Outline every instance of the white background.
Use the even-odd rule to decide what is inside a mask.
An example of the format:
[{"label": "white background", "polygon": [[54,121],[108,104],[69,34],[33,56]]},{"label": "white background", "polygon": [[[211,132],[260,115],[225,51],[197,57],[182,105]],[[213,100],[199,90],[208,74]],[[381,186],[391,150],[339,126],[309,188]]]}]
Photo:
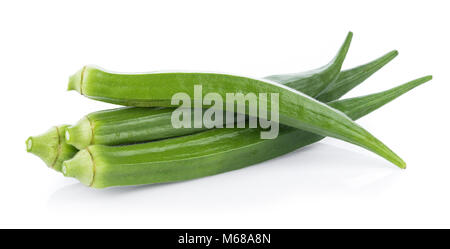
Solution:
[{"label": "white background", "polygon": [[[295,1],[26,1],[16,0],[0,2],[1,139],[0,146],[0,227],[81,227],[226,228],[377,227],[450,227],[450,206],[449,121],[448,115],[450,36],[448,26],[450,22],[448,1],[310,1],[306,3]],[[30,135],[36,135],[56,124],[73,123],[87,113],[114,106],[89,100],[66,90],[68,76],[87,64],[95,64],[114,71],[146,71],[175,69],[220,71],[259,77],[273,74],[305,71],[322,65],[331,60],[349,30],[354,31],[354,37],[344,68],[349,68],[369,61],[393,49],[398,49],[400,53],[396,59],[347,96],[355,96],[380,91],[422,76],[433,74],[433,80],[358,121],[405,159],[409,169],[400,170],[384,160],[355,146],[329,138],[319,143],[262,164],[217,176],[177,183],[98,190],[90,189],[49,169],[36,156],[26,153],[24,140]]]}]

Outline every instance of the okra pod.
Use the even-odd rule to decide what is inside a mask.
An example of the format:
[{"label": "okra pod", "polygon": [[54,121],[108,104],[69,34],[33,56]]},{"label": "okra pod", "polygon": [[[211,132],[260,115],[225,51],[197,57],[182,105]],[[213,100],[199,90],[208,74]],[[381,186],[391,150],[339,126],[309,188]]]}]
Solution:
[{"label": "okra pod", "polygon": [[[195,85],[200,85],[203,89],[202,93],[215,93],[222,98],[225,105],[216,107],[225,111],[225,106],[234,106],[237,102],[226,98],[227,93],[255,94],[260,101],[266,103],[266,109],[262,111],[272,111],[272,105],[277,107],[279,118],[279,123],[325,136],[333,137],[365,148],[385,158],[401,168],[406,168],[405,162],[378,139],[340,112],[302,93],[272,81],[225,74],[205,73],[182,73],[178,72],[168,73],[126,74],[110,73],[94,67],[87,66],[70,78],[70,88],[78,91],[89,98],[117,104],[148,107],[155,106],[169,107],[178,105],[172,103],[172,97],[178,93],[183,93],[201,106],[207,108],[194,93]],[[279,102],[272,103],[272,100],[260,100],[260,93],[278,94]],[[241,111],[238,107],[234,112],[245,115],[249,113],[244,105],[245,111]]]},{"label": "okra pod", "polygon": [[[192,134],[207,129],[205,128],[190,128],[174,129],[171,123],[171,116],[174,108],[153,108],[125,107],[116,109],[100,111],[88,114],[84,117],[76,124],[66,129],[66,142],[73,145],[79,149],[83,149],[89,145],[94,144],[112,145],[129,144]],[[338,99],[342,95],[358,85],[394,58],[399,53],[396,51],[392,51],[368,63],[339,73],[337,79],[326,84],[328,87],[318,96],[329,96],[327,101]],[[318,92],[314,86],[299,84],[294,89],[301,91],[315,98]],[[296,74],[298,78],[289,76],[285,78],[281,77],[282,75],[277,76],[280,83],[285,85],[291,82],[302,82],[304,78],[305,73],[301,74]],[[342,57],[345,47],[345,45],[339,52],[336,58]]]},{"label": "okra pod", "polygon": [[[92,113],[83,118],[77,125],[66,128],[66,138],[74,144],[78,145],[82,145],[80,149],[85,148],[89,143],[109,145],[127,144],[190,134],[200,131],[196,128],[188,129],[174,129],[170,122],[170,117],[173,109],[169,108],[149,108],[127,107],[110,110],[106,110]],[[371,62],[361,66],[341,72],[337,80],[333,82],[322,92],[330,96],[337,98],[355,87],[391,60],[397,55],[397,51],[393,51]],[[352,77],[341,77],[342,73],[344,75],[352,75]],[[334,95],[334,90],[340,93]],[[64,160],[71,159],[65,156]],[[301,86],[307,89],[309,86]],[[333,87],[335,85],[340,87]]]},{"label": "okra pod", "polygon": [[26,141],[26,145],[27,151],[41,158],[45,162],[47,166],[57,171],[61,171],[63,161],[67,160],[73,157],[78,151],[76,148],[70,145],[65,142],[64,133],[68,125],[62,125],[53,127],[49,130],[41,135],[29,137]]},{"label": "okra pod", "polygon": [[[241,168],[276,157],[302,147],[321,140],[323,136],[286,126],[281,126],[280,133],[276,139],[264,140],[260,139],[258,129],[213,129],[192,135],[140,144],[114,147],[102,145],[92,145],[80,151],[73,159],[63,162],[63,175],[70,177],[74,177],[84,184],[96,188],[101,188],[113,186],[134,185],[187,180],[221,173]],[[427,76],[380,93],[344,100],[340,100],[329,103],[329,105],[343,112],[353,119],[358,119],[412,89],[430,80],[432,76]]]},{"label": "okra pod", "polygon": [[[86,123],[82,121],[75,125],[75,134],[66,133],[68,139],[82,142],[84,138],[88,138],[87,141],[91,141],[90,134],[95,134],[95,143],[112,145],[128,143],[133,143],[194,133],[199,130],[195,128],[189,129],[174,129],[170,123],[170,117],[172,110],[169,108],[130,108],[126,107],[113,110],[107,110],[94,113],[88,115],[89,121],[94,124],[86,130]],[[34,146],[32,152],[46,162],[48,166],[58,171],[61,170],[62,161],[72,158],[77,151],[74,147],[62,144],[63,148],[59,150],[52,148],[53,144],[59,143],[60,136],[54,136],[54,129],[34,139]],[[349,85],[354,86],[345,88],[350,90],[368,77],[365,72],[375,72],[369,68],[378,62],[388,62],[385,55],[365,65],[339,73],[339,74],[354,74],[354,77],[342,77],[338,76],[338,80],[331,83],[344,86]],[[281,83],[286,84],[294,82],[302,82],[303,76],[309,73],[297,73],[297,78],[289,76],[284,80],[280,78]],[[341,48],[335,58],[343,58],[348,49],[348,41]],[[49,158],[55,158],[55,152],[58,159],[55,163],[53,159],[48,162],[49,155],[35,150],[40,147],[53,153]],[[300,84],[299,89],[311,94],[318,93],[313,91],[314,87]],[[330,67],[341,67],[342,60],[339,64],[333,63],[329,63]],[[55,128],[62,132],[67,125]],[[31,139],[36,137],[32,137],[26,142],[31,145]],[[150,135],[145,133],[150,131]],[[391,56],[389,60],[394,59]],[[334,89],[330,87],[326,89]]]},{"label": "okra pod", "polygon": [[[34,144],[41,144],[38,146],[44,146],[47,150],[57,143],[61,137],[62,132],[66,127],[66,138],[76,144],[82,144],[81,149],[87,147],[91,141],[96,144],[112,145],[127,144],[190,134],[197,132],[197,128],[187,129],[174,129],[170,122],[170,117],[173,109],[169,108],[150,108],[127,107],[110,110],[106,110],[92,113],[88,115],[71,128],[66,125],[58,127],[60,135],[54,136],[55,132],[52,130],[40,136],[45,138],[35,139]],[[343,95],[362,82],[369,76],[368,72],[372,74],[395,57],[397,51],[393,51],[369,63],[352,69],[346,70],[340,73],[337,80],[331,83],[322,93],[324,93],[332,98],[338,98],[339,95]],[[53,153],[56,152],[59,159],[53,168],[53,158],[48,166],[60,172],[62,162],[71,158],[78,150],[70,146],[69,153],[65,153],[66,149],[62,150],[50,149]],[[36,153],[36,147],[32,152],[46,161],[48,156],[44,153]],[[341,77],[342,73],[344,75],[354,75],[351,77]],[[335,90],[340,94],[334,94]]]}]

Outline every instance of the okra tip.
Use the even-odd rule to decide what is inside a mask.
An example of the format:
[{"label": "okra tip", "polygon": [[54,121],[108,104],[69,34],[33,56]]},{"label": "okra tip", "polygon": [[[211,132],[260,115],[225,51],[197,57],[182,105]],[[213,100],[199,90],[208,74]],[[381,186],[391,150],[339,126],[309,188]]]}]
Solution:
[{"label": "okra tip", "polygon": [[388,148],[386,146],[387,151],[383,152],[386,153],[384,157],[389,161],[401,169],[406,169],[407,165],[406,164],[403,160],[402,158],[401,158],[396,154]]},{"label": "okra tip", "polygon": [[405,163],[402,159],[399,165],[398,163],[398,167],[401,169],[406,169],[407,168],[406,161]]},{"label": "okra tip", "polygon": [[433,76],[432,75],[429,75],[418,78],[407,83],[401,85],[391,90],[396,90],[399,92],[406,92],[431,80],[432,80]]},{"label": "okra tip", "polygon": [[341,49],[344,50],[345,50],[345,52],[341,53],[345,56],[347,53],[351,43],[353,36],[353,32],[349,31],[347,34],[346,38],[343,44]]},{"label": "okra tip", "polygon": [[352,31],[348,31],[346,39],[347,48],[347,50],[350,45],[350,43],[353,37],[353,33]]},{"label": "okra tip", "polygon": [[[432,75],[428,75],[409,82],[399,86],[393,89],[383,92],[387,97],[391,96],[391,100],[397,96],[398,96],[414,88],[431,80],[432,79]],[[389,158],[391,162],[392,162],[400,168],[402,169],[406,169],[406,163],[399,157],[394,153],[390,151],[394,157],[393,158]],[[391,92],[395,94],[388,94],[388,92]]]},{"label": "okra tip", "polygon": [[385,157],[387,160],[391,162],[395,165],[401,169],[406,169],[407,167],[406,163],[397,155],[394,152],[390,151],[390,155],[387,157]]},{"label": "okra tip", "polygon": [[375,61],[374,69],[377,70],[384,66],[385,65],[399,55],[399,54],[398,50],[392,50],[380,58]]},{"label": "okra tip", "polygon": [[345,58],[348,52],[353,36],[353,32],[349,31],[346,37],[344,42],[338,52],[338,53],[331,63],[331,64],[335,66],[338,71],[340,71]]},{"label": "okra tip", "polygon": [[391,162],[398,167],[402,169],[406,169],[406,164],[400,156],[399,156],[389,148],[380,141],[379,140],[375,143],[379,145],[380,150],[376,151],[376,150],[373,151],[386,159]]}]

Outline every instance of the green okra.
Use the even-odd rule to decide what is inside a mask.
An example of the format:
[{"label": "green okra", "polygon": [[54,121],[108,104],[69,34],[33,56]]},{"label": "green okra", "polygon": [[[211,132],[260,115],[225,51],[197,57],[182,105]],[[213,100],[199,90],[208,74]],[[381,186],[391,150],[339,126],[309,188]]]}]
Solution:
[{"label": "green okra", "polygon": [[46,132],[42,134],[35,136],[29,137],[26,141],[26,145],[27,151],[41,158],[45,162],[47,166],[57,171],[61,171],[63,161],[67,160],[73,157],[78,151],[75,147],[66,143],[64,136],[64,132],[68,125],[62,125],[60,126],[55,126]]},{"label": "green okra", "polygon": [[[122,74],[107,72],[95,67],[86,66],[69,79],[69,89],[77,90],[81,94],[93,99],[117,104],[147,107],[155,106],[172,107],[179,105],[172,103],[172,97],[176,94],[181,92],[192,98],[197,103],[201,100],[195,97],[194,90],[196,85],[201,85],[203,92],[218,94],[224,101],[224,106],[218,108],[225,110],[225,106],[233,106],[237,103],[226,98],[227,93],[257,94],[258,100],[261,93],[277,93],[280,101],[274,104],[270,99],[261,101],[266,103],[267,110],[271,111],[272,104],[277,107],[279,118],[279,123],[325,136],[333,137],[365,148],[385,158],[401,168],[405,168],[406,164],[403,160],[379,140],[367,131],[340,112],[302,93],[272,81],[261,79],[256,79],[226,74],[204,73],[159,72],[141,74]],[[234,112],[242,114],[248,114],[248,110],[244,107],[245,111],[240,111],[239,107]],[[206,107],[203,103],[199,103],[202,107]]]},{"label": "green okra", "polygon": [[[70,127],[66,131],[66,142],[80,149],[82,149],[91,144],[117,145],[148,141],[191,134],[197,132],[208,129],[206,127],[196,128],[192,125],[191,128],[176,129],[172,127],[171,117],[174,108],[165,108],[157,107],[155,108],[123,108],[112,110],[108,110],[91,113],[84,117],[76,124]],[[326,65],[320,68],[306,72],[292,74],[274,75],[265,77],[300,91],[310,96],[315,96],[324,90],[328,85],[336,80],[348,51],[352,37],[352,33],[350,32],[335,57]]]},{"label": "green okra", "polygon": [[[89,114],[84,117],[76,124],[66,129],[66,142],[75,146],[80,150],[92,144],[115,145],[136,143],[191,134],[207,129],[205,128],[193,128],[174,129],[171,123],[171,116],[174,109],[158,107],[154,108],[125,107],[116,109],[99,111]],[[338,99],[342,95],[358,85],[394,58],[399,53],[396,51],[392,51],[366,64],[339,73],[337,80],[328,83],[329,87],[321,93],[329,93],[334,95],[330,100]],[[297,90],[308,93],[311,97],[316,97],[318,91],[313,90],[309,85],[303,85],[299,84]],[[289,82],[297,82],[294,77],[283,78],[279,76],[280,84],[289,84]],[[300,83],[303,78],[303,74],[297,74]],[[336,57],[343,53],[341,50]],[[336,90],[337,94],[333,94]]]},{"label": "green okra", "polygon": [[[174,136],[189,134],[196,132],[198,128],[186,129],[174,129],[170,123],[170,117],[172,110],[169,108],[131,108],[128,107],[111,110],[107,110],[94,113],[88,115],[90,121],[95,123],[86,129],[85,122],[80,122],[76,127],[74,135],[69,134],[67,137],[76,141],[82,141],[87,138],[87,141],[91,141],[90,135],[95,131],[95,142],[98,144],[107,144],[111,145],[127,143],[133,143],[156,139],[168,138]],[[366,72],[370,71],[373,73],[375,70],[368,68],[381,63],[387,64],[386,55],[360,67],[341,72],[340,74],[354,74],[354,77],[342,77],[338,76],[338,80],[331,83],[345,86],[352,85],[353,87],[347,87],[348,91],[360,83],[368,77]],[[62,161],[69,159],[78,151],[74,147],[70,146],[62,150],[52,149],[52,144],[58,143],[60,137],[53,136],[54,132],[51,131],[39,136],[44,138],[37,141],[40,146],[43,146],[54,154],[49,158],[55,158],[54,153],[58,153],[58,161],[55,167],[53,167],[53,161],[46,164],[58,171],[61,170]],[[316,93],[308,85],[300,85],[298,89],[312,94]],[[343,45],[335,58],[342,58],[349,49]],[[297,82],[294,77],[288,77],[287,80],[280,79],[281,83]],[[33,153],[39,156],[46,162],[48,157],[45,153],[36,153],[34,148]],[[298,83],[302,81],[303,75],[308,73],[297,74]],[[61,126],[59,130],[63,131],[66,126]],[[389,57],[390,61],[394,57]],[[96,128],[91,130],[92,126]],[[334,88],[326,88],[331,90]],[[48,141],[43,143],[42,141]]]},{"label": "green okra", "polygon": [[[92,145],[80,151],[73,159],[63,162],[63,175],[70,177],[74,177],[84,184],[96,188],[115,186],[148,184],[154,183],[180,181],[213,175],[245,167],[285,154],[299,148],[321,140],[324,136],[286,126],[281,126],[279,136],[275,139],[264,140],[259,138],[259,128],[253,129],[213,129],[192,135],[140,144],[113,147],[102,145]],[[329,105],[343,112],[353,119],[357,119],[369,113],[419,85],[431,80],[431,75],[407,83],[386,91],[361,97],[330,102]]]}]

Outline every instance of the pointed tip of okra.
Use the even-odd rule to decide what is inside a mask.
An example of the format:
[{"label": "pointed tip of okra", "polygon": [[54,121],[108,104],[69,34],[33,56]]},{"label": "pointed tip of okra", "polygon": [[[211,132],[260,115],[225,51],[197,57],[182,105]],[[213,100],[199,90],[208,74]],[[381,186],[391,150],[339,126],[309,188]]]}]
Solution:
[{"label": "pointed tip of okra", "polygon": [[[429,76],[422,77],[401,85],[397,87],[378,93],[366,96],[360,97],[359,100],[366,99],[372,99],[371,104],[370,102],[370,107],[366,107],[364,112],[362,114],[361,112],[356,115],[351,115],[352,119],[356,119],[370,112],[387,103],[420,85],[424,84],[432,79],[432,75],[427,75]],[[383,146],[385,148],[381,151],[381,155],[402,169],[406,169],[406,163],[397,155],[387,147]],[[373,97],[377,97],[375,102],[373,101]]]},{"label": "pointed tip of okra", "polygon": [[374,152],[383,157],[401,169],[406,169],[406,165],[405,161],[394,152],[385,145],[380,141],[378,141],[379,145],[381,145],[381,150],[377,151],[379,152],[374,151]]},{"label": "pointed tip of okra", "polygon": [[84,66],[84,67],[71,76],[69,77],[69,81],[67,90],[70,91],[70,90],[74,90],[80,93],[80,94],[84,94],[82,92],[82,85],[84,73],[86,69],[86,66]]},{"label": "pointed tip of okra", "polygon": [[340,69],[348,52],[353,36],[353,32],[349,31],[343,44],[338,52],[337,56],[335,57],[334,62],[337,66],[338,65],[340,71]]},{"label": "pointed tip of okra", "polygon": [[392,50],[381,57],[378,59],[374,61],[377,61],[386,60],[386,58],[390,58],[389,61],[393,59],[394,58],[399,55],[399,51],[394,49],[395,50]]},{"label": "pointed tip of okra", "polygon": [[385,65],[391,61],[396,57],[400,54],[399,53],[398,50],[392,50],[379,58],[363,66],[367,66],[372,70],[367,70],[370,72],[374,73],[380,69]]},{"label": "pointed tip of okra", "polygon": [[399,53],[398,50],[393,50],[387,54],[391,54],[395,57],[396,55],[397,57]]},{"label": "pointed tip of okra", "polygon": [[398,50],[393,50],[382,56],[379,60],[375,61],[378,62],[379,66],[380,67],[375,67],[377,70],[384,66],[385,65],[399,55],[399,54]]},{"label": "pointed tip of okra", "polygon": [[346,110],[345,114],[354,120],[358,119],[362,117],[395,99],[413,89],[431,80],[433,76],[429,75],[408,82],[387,90],[380,92],[358,97],[342,100],[337,100],[329,102],[328,101],[328,105],[335,108],[342,109]]},{"label": "pointed tip of okra", "polygon": [[345,54],[346,54],[350,46],[353,36],[353,32],[351,31],[349,31],[341,48],[341,50],[345,50]]},{"label": "pointed tip of okra", "polygon": [[398,50],[392,50],[380,58],[375,61],[376,62],[380,65],[379,69],[380,68],[385,65],[399,55],[399,54]]},{"label": "pointed tip of okra", "polygon": [[328,83],[328,84],[336,80],[341,70],[342,66],[347,54],[352,40],[353,34],[353,32],[349,31],[346,37],[344,42],[341,46],[338,52],[335,56],[329,63],[322,67],[317,70],[322,73],[323,81]]},{"label": "pointed tip of okra", "polygon": [[346,36],[350,37],[353,37],[353,32],[352,31],[348,31],[348,35]]},{"label": "pointed tip of okra", "polygon": [[328,67],[327,71],[329,72],[328,74],[331,78],[326,81],[330,81],[334,80],[336,76],[337,77],[342,67],[344,61],[348,52],[353,36],[353,32],[349,31],[346,37],[344,42],[341,46],[338,52],[331,62],[330,62],[324,67]]},{"label": "pointed tip of okra", "polygon": [[65,143],[63,138],[63,134],[64,130],[68,125],[63,125],[59,126],[55,126],[46,132],[40,135],[34,136],[30,136],[26,141],[26,146],[27,152],[31,153],[37,156],[46,163],[47,166],[59,172],[61,171],[62,162],[68,159],[73,157],[78,150],[74,147]]},{"label": "pointed tip of okra", "polygon": [[[431,80],[433,76],[429,75],[414,80],[389,90],[376,94],[377,95],[383,96],[385,98],[381,98],[382,101],[375,106],[378,106],[382,105],[392,100],[413,89],[418,86],[423,84]],[[400,168],[402,169],[406,169],[406,163],[397,155],[393,152],[392,151],[388,151],[388,155],[393,155],[387,159],[389,160]]]},{"label": "pointed tip of okra", "polygon": [[363,82],[372,75],[391,61],[399,54],[397,50],[393,50],[370,62],[348,70],[341,71],[338,76],[337,80],[324,90],[317,96],[317,99],[322,102],[328,102],[336,100],[340,98],[350,91]]},{"label": "pointed tip of okra", "polygon": [[411,84],[415,84],[413,85],[417,86],[421,85],[427,82],[432,80],[433,78],[433,76],[432,75],[429,75],[422,77],[405,84],[403,85]]},{"label": "pointed tip of okra", "polygon": [[401,169],[406,169],[407,166],[404,160],[401,158],[394,152],[384,145],[383,144],[384,149],[381,150],[385,150],[381,153],[376,153],[378,154],[386,159]]},{"label": "pointed tip of okra", "polygon": [[[428,75],[423,77],[422,77],[403,84],[395,88],[391,89],[393,91],[397,91],[399,95],[406,92],[431,80],[432,80],[433,76],[432,75]],[[386,92],[390,91],[389,89],[388,91],[384,91]]]},{"label": "pointed tip of okra", "polygon": [[402,91],[403,93],[415,88],[416,87],[421,85],[433,79],[433,77],[432,75],[429,75],[416,79],[404,84],[397,87],[401,93]]},{"label": "pointed tip of okra", "polygon": [[399,163],[395,165],[397,165],[400,169],[406,169],[407,167],[406,162],[404,162],[404,161],[400,159]]},{"label": "pointed tip of okra", "polygon": [[[358,119],[386,104],[413,89],[431,80],[433,76],[429,75],[408,82],[401,85],[385,91],[359,97],[342,100],[336,100],[328,103],[328,105],[344,112],[349,117],[354,120]],[[406,163],[401,158],[379,141],[378,142],[382,149],[376,152],[378,154],[385,158],[397,166],[402,169],[406,169]]]}]

